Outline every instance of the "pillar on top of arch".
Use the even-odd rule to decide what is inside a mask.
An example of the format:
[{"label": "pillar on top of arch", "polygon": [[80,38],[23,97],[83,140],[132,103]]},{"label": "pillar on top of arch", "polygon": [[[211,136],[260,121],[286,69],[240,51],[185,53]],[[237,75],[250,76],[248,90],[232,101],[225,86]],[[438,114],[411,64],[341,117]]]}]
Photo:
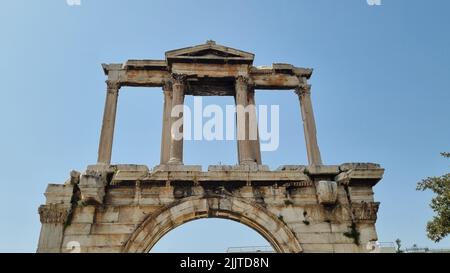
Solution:
[{"label": "pillar on top of arch", "polygon": [[296,88],[295,93],[298,95],[300,103],[302,120],[303,122],[304,134],[306,146],[308,161],[310,166],[322,165],[321,153],[318,145],[316,127],[313,109],[311,99],[311,85],[307,84],[307,78],[303,77],[301,79],[301,84]]}]

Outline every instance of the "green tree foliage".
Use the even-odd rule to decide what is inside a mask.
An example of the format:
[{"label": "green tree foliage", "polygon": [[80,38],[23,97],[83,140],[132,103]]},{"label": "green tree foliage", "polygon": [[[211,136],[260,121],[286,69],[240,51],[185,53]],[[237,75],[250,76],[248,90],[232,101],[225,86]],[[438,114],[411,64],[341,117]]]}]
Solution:
[{"label": "green tree foliage", "polygon": [[[430,239],[436,242],[438,242],[445,237],[450,233],[450,173],[449,173],[439,177],[429,177],[419,182],[417,186],[417,190],[423,191],[430,190],[435,193],[435,197],[431,201],[430,207],[433,209],[436,214],[431,221],[427,222],[427,234]],[[442,157],[450,158],[450,153],[442,153]]]}]

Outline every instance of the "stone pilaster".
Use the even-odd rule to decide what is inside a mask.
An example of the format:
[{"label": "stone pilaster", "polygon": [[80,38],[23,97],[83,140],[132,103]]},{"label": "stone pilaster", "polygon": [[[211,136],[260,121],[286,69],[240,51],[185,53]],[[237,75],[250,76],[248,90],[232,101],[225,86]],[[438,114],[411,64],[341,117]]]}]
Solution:
[{"label": "stone pilaster", "polygon": [[112,149],[115,123],[117,107],[118,95],[119,95],[120,83],[116,81],[107,80],[107,92],[104,111],[102,127],[99,146],[98,153],[98,163],[106,164],[110,164],[111,162]]},{"label": "stone pilaster", "polygon": [[[170,156],[168,164],[183,164],[183,111],[185,91],[185,82],[186,78],[185,75],[173,74],[172,77],[172,93],[171,126],[170,152]],[[175,107],[181,107],[178,116],[174,116]]]},{"label": "stone pilaster", "polygon": [[46,204],[39,207],[38,211],[40,216],[41,228],[37,252],[53,253],[57,253],[61,252],[63,238],[64,236],[64,230],[66,225],[70,220],[70,216],[72,209],[72,204],[74,189],[74,185],[70,184],[58,185],[52,184],[48,186],[45,194],[46,198]]},{"label": "stone pilaster", "polygon": [[317,140],[316,128],[315,121],[311,99],[311,86],[307,84],[306,80],[307,79],[303,78],[303,84],[298,87],[295,91],[299,98],[303,123],[304,133],[308,159],[310,165],[321,165],[322,163],[321,156]]}]

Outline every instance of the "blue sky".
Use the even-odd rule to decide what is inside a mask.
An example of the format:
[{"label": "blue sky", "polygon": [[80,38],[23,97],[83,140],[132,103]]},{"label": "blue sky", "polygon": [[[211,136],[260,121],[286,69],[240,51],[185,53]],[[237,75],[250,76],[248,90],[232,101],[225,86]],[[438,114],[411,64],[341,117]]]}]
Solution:
[{"label": "blue sky", "polygon": [[[81,0],[81,6],[71,7],[63,0],[32,1],[22,0],[3,0],[0,10],[0,93],[0,187],[0,251],[36,251],[40,226],[37,207],[44,202],[43,193],[48,183],[63,183],[72,169],[83,170],[87,165],[95,162],[105,95],[105,80],[100,63],[124,62],[128,59],[162,59],[165,51],[203,43],[210,38],[221,44],[255,53],[255,65],[268,65],[274,62],[285,62],[316,69],[311,80],[319,143],[325,164],[338,164],[346,162],[377,162],[386,169],[385,177],[375,188],[375,197],[381,204],[377,226],[380,241],[393,241],[400,237],[406,247],[415,243],[425,246],[450,248],[450,238],[435,245],[425,237],[425,224],[434,214],[428,206],[432,194],[415,191],[415,185],[421,178],[448,173],[450,162],[440,157],[439,152],[450,151],[450,51],[450,2],[445,0],[382,0],[383,6],[368,6],[365,0],[243,1],[155,1]],[[123,88],[119,101],[113,157],[115,163],[158,164],[159,158],[162,104],[162,92],[155,88]],[[266,244],[255,232],[239,224],[221,220],[193,221],[169,233],[154,250],[163,251],[174,249],[197,251],[222,251],[237,244]],[[268,92],[256,91],[257,104],[280,104],[280,146],[277,151],[263,153],[263,162],[273,168],[285,164],[306,164],[306,156],[298,102],[292,91]],[[185,144],[185,164],[236,164],[236,144],[231,141],[218,142],[192,141]],[[233,104],[232,98],[206,98],[203,103]],[[192,104],[192,98],[186,98],[187,105]]]}]

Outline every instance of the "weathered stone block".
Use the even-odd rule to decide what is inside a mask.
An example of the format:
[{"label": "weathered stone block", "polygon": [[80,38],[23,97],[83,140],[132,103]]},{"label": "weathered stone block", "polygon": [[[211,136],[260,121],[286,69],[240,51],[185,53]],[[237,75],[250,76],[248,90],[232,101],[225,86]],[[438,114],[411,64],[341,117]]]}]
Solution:
[{"label": "weathered stone block", "polygon": [[340,165],[339,168],[341,171],[358,170],[366,170],[375,169],[379,169],[381,168],[379,164],[373,163],[344,163]]},{"label": "weathered stone block", "polygon": [[336,203],[338,191],[337,190],[337,183],[333,181],[319,181],[315,183],[316,185],[317,196],[320,204],[327,205],[331,205]]},{"label": "weathered stone block", "polygon": [[298,233],[331,233],[331,224],[329,223],[312,223],[308,221],[306,219],[304,220],[292,223],[291,222],[289,226]]},{"label": "weathered stone block", "polygon": [[166,164],[162,164],[164,165],[159,165],[154,168],[153,171],[154,172],[201,172],[202,170],[202,166],[200,165],[190,165]]},{"label": "weathered stone block", "polygon": [[384,173],[384,169],[377,164],[369,163],[348,163],[340,165],[341,173],[336,176],[335,180],[341,183],[347,183],[350,185],[363,185],[373,187],[382,178]]},{"label": "weathered stone block", "polygon": [[378,237],[376,231],[375,226],[368,224],[361,224],[357,226],[360,233],[360,240],[363,244],[367,244],[368,242],[377,241],[378,239]]},{"label": "weathered stone block", "polygon": [[105,247],[87,247],[86,250],[87,253],[120,253],[122,249],[123,248],[119,246],[115,247],[107,246],[103,246]]},{"label": "weathered stone block", "polygon": [[333,244],[333,252],[336,253],[355,253],[360,252],[360,247],[353,243],[335,243],[337,244]]},{"label": "weathered stone block", "polygon": [[47,223],[43,222],[42,224],[37,252],[40,253],[57,253],[61,252],[61,243],[64,236],[63,231],[64,229],[63,224]]},{"label": "weathered stone block", "polygon": [[87,168],[86,172],[94,171],[95,172],[111,172],[111,173],[115,171],[115,169],[114,165],[105,164],[101,163],[97,163],[99,164],[88,165]]},{"label": "weathered stone block", "polygon": [[277,168],[276,171],[294,171],[303,173],[306,169],[307,167],[303,165],[282,165]]},{"label": "weathered stone block", "polygon": [[99,209],[95,215],[95,222],[98,223],[111,223],[118,222],[119,220],[119,207],[108,207],[104,209]]},{"label": "weathered stone block", "polygon": [[303,243],[302,246],[304,252],[307,253],[334,253],[334,249],[332,244],[328,243]]},{"label": "weathered stone block", "polygon": [[116,171],[126,171],[143,172],[149,172],[149,168],[145,165],[129,164],[119,164],[115,165],[112,166],[114,166]]},{"label": "weathered stone block", "polygon": [[92,224],[86,223],[73,223],[69,225],[68,225],[65,230],[64,233],[66,235],[86,235],[90,234]]},{"label": "weathered stone block", "polygon": [[311,175],[337,175],[339,172],[339,166],[335,165],[311,165],[313,166],[309,166],[306,168],[306,172]]},{"label": "weathered stone block", "polygon": [[77,171],[73,170],[70,173],[70,177],[64,184],[74,185],[78,185],[80,180],[81,173]]},{"label": "weathered stone block", "polygon": [[105,187],[107,184],[107,173],[105,172],[93,170],[87,170],[86,173],[81,176],[79,187],[81,192],[81,197],[83,202],[88,204],[92,203],[93,204],[102,204],[105,194]]},{"label": "weathered stone block", "polygon": [[83,223],[90,224],[94,223],[94,217],[96,208],[93,206],[79,206],[73,210],[72,218],[71,223]]},{"label": "weathered stone block", "polygon": [[296,233],[297,236],[302,244],[333,244],[334,240],[331,233],[326,232],[320,233],[322,232],[315,232],[311,233]]},{"label": "weathered stone block", "polygon": [[142,207],[144,206],[129,205],[131,206],[121,206],[119,209],[119,223],[138,223],[144,220],[147,214],[148,216],[149,212],[150,211],[154,211],[155,207],[148,206]]},{"label": "weathered stone block", "polygon": [[44,195],[45,195],[46,199],[46,204],[70,204],[72,199],[74,188],[74,186],[70,184],[56,185],[58,184],[49,184]]},{"label": "weathered stone block", "polygon": [[351,201],[356,203],[367,202],[365,203],[373,202],[374,200],[374,194],[372,188],[367,186],[349,186],[348,189]]},{"label": "weathered stone block", "polygon": [[64,237],[63,246],[67,246],[71,242],[75,242],[79,243],[80,247],[83,249],[90,247],[118,247],[123,246],[127,239],[128,234],[110,234],[106,235],[94,234],[88,235],[68,235]]},{"label": "weathered stone block", "polygon": [[107,223],[103,223],[101,224],[96,224],[92,226],[92,230],[91,234],[102,234],[106,235],[111,234],[128,234],[132,233],[135,229],[136,228],[136,224],[125,224]]}]

